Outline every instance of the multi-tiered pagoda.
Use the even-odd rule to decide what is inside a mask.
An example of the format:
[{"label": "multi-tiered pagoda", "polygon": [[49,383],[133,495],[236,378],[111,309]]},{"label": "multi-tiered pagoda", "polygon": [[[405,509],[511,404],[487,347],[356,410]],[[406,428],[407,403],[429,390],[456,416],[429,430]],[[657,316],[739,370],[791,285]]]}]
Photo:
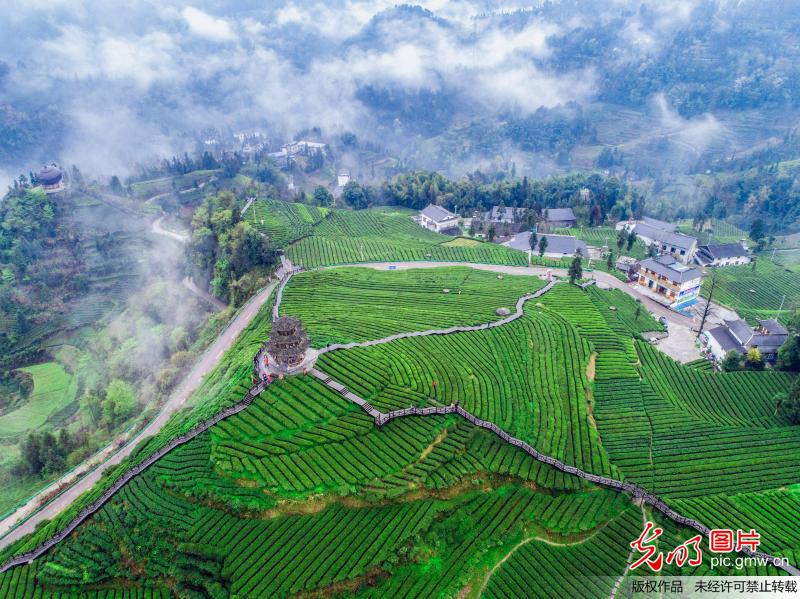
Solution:
[{"label": "multi-tiered pagoda", "polygon": [[269,340],[266,345],[267,353],[277,366],[282,369],[292,369],[302,363],[309,345],[309,339],[299,320],[293,317],[286,316],[279,318],[273,322]]}]

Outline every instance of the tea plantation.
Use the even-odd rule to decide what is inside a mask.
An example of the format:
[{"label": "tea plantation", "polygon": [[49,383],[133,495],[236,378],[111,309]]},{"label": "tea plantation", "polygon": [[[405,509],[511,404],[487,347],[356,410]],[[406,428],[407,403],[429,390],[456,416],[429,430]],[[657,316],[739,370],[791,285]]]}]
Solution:
[{"label": "tea plantation", "polygon": [[[301,596],[429,597],[609,596],[625,575],[631,557],[629,543],[640,535],[644,518],[664,527],[663,547],[673,547],[695,533],[633,503],[630,496],[605,489],[555,469],[456,415],[397,418],[378,428],[362,409],[312,376],[297,375],[274,382],[247,407],[156,462],[42,558],[0,574],[0,597],[278,597]],[[759,529],[765,549],[797,564],[800,543],[793,517],[798,511],[797,474],[800,469],[800,429],[775,412],[773,396],[790,388],[791,378],[776,372],[722,373],[673,361],[642,340],[641,333],[662,328],[626,294],[560,284],[525,305],[523,316],[501,326],[467,332],[417,337],[323,353],[315,366],[383,412],[410,406],[441,406],[456,402],[548,455],[592,473],[633,482],[662,496],[673,508],[710,526]],[[400,332],[498,321],[497,308],[513,309],[518,298],[545,286],[537,277],[503,275],[461,267],[391,271],[347,267],[296,274],[286,287],[279,313],[301,317],[315,347],[382,338]],[[268,305],[194,399],[193,421],[174,420],[165,435],[173,434],[243,395],[250,359],[269,329]],[[359,261],[358,221],[368,218],[398,228],[407,216],[379,213],[340,217],[336,211],[289,250],[297,259]],[[353,237],[312,241],[321,227],[353,227]],[[669,569],[668,574],[742,574],[704,565]],[[419,230],[419,246],[408,245],[409,256],[421,256],[439,236]],[[367,254],[364,259],[383,259],[378,238]],[[135,462],[164,440],[156,438],[133,457]],[[784,574],[770,566],[749,573]],[[35,543],[27,540],[13,548],[19,551]],[[451,250],[483,251],[462,245]]]}]

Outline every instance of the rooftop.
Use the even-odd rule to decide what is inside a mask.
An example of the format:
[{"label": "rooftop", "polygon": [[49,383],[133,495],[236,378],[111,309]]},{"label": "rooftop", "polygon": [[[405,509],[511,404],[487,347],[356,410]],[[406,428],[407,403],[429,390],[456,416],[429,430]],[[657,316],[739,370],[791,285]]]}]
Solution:
[{"label": "rooftop", "polygon": [[654,228],[659,229],[666,232],[674,232],[677,230],[677,226],[668,222],[646,216],[642,216],[641,222],[650,226]]},{"label": "rooftop", "polygon": [[769,319],[767,320],[760,320],[758,321],[762,328],[770,334],[779,335],[788,335],[788,329],[775,319]]},{"label": "rooftop", "polygon": [[679,263],[675,258],[669,255],[663,255],[656,258],[649,258],[641,261],[640,266],[666,277],[670,280],[679,283],[683,283],[694,279],[698,279],[702,277],[702,273],[696,268]]},{"label": "rooftop", "polygon": [[728,243],[724,244],[712,244],[702,245],[698,247],[698,252],[706,254],[712,259],[730,258],[734,257],[747,256],[747,251],[741,243]]},{"label": "rooftop", "polygon": [[492,221],[513,221],[516,215],[518,215],[522,213],[524,209],[522,208],[509,207],[493,206],[491,210],[485,213],[485,219]]},{"label": "rooftop", "polygon": [[40,183],[44,185],[54,185],[60,182],[62,178],[62,172],[55,164],[51,164],[44,167],[37,173],[37,177]]},{"label": "rooftop", "polygon": [[438,205],[430,204],[422,210],[420,214],[425,216],[435,222],[442,222],[448,220],[458,218],[455,214]]},{"label": "rooftop", "polygon": [[719,344],[723,351],[727,352],[732,351],[736,351],[739,353],[744,353],[744,347],[736,340],[726,326],[718,326],[708,330],[706,334],[714,339]]},{"label": "rooftop", "polygon": [[666,231],[643,222],[638,222],[633,229],[637,236],[645,237],[677,248],[689,250],[695,245],[697,240],[690,236],[674,232]]},{"label": "rooftop", "polygon": [[545,217],[548,222],[559,221],[571,221],[576,220],[575,216],[571,208],[550,208],[545,210]]}]

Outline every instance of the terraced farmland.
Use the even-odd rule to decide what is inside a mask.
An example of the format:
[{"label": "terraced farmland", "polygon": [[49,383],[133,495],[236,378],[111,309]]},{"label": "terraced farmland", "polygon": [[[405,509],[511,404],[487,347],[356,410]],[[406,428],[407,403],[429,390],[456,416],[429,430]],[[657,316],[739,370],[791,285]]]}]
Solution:
[{"label": "terraced farmland", "polygon": [[[492,434],[454,416],[398,418],[378,428],[366,413],[312,376],[294,376],[272,383],[250,406],[158,461],[43,558],[0,575],[0,597],[49,596],[89,588],[99,596],[198,596],[283,597],[299,595],[454,597],[461,593],[491,597],[553,596],[565,590],[585,596],[608,596],[625,569],[630,543],[641,531],[643,513],[627,497],[554,470]],[[770,372],[721,374],[671,361],[637,337],[656,325],[647,313],[636,315],[636,303],[619,293],[560,284],[526,305],[523,317],[493,329],[406,339],[323,354],[316,366],[384,411],[410,405],[460,404],[548,454],[595,473],[632,481],[664,496],[674,507],[709,524],[748,528],[750,521],[771,538],[770,551],[793,558],[800,553],[800,539],[785,517],[797,510],[797,494],[790,489],[800,465],[800,432],[774,413],[772,397],[791,383],[785,375]],[[379,338],[396,331],[496,320],[496,305],[513,306],[515,298],[543,285],[534,277],[505,277],[459,268],[386,271],[348,268],[301,274],[286,287],[282,313],[300,314],[316,342]],[[250,358],[269,327],[263,319],[254,323],[209,384],[202,414],[233,402],[245,387]],[[690,534],[669,522],[658,522],[665,527],[664,546],[674,546]],[[706,572],[705,566],[668,571],[683,574]],[[138,456],[159,445],[155,439]]]},{"label": "terraced farmland", "polygon": [[381,410],[387,411],[412,404],[448,404],[458,400],[468,410],[480,418],[492,421],[512,435],[527,440],[543,452],[595,473],[611,473],[612,469],[588,419],[586,397],[588,384],[586,374],[590,351],[589,344],[561,316],[526,307],[524,317],[505,326],[488,330],[440,336],[409,338],[382,345],[328,353],[320,358],[318,367]]},{"label": "terraced farmland", "polygon": [[[758,257],[754,271],[751,265],[733,266],[715,269],[719,280],[714,296],[714,301],[735,310],[752,325],[756,325],[758,319],[768,319],[777,318],[785,323],[791,316],[793,309],[800,305],[800,277],[798,273],[772,262],[765,257]],[[710,278],[706,276],[701,293],[707,296]],[[779,310],[782,302],[783,309]]]},{"label": "terraced farmland", "polygon": [[297,203],[292,203],[283,201],[258,199],[251,204],[243,217],[259,231],[268,236],[275,246],[283,248],[294,241],[311,234],[315,225],[319,223],[328,213],[329,209]]},{"label": "terraced farmland", "polygon": [[382,338],[399,332],[451,327],[455,325],[472,325],[500,319],[496,311],[502,307],[512,312],[518,298],[543,287],[545,283],[537,278],[526,276],[505,276],[501,279],[494,273],[463,267],[442,269],[423,269],[403,271],[381,271],[365,268],[341,268],[301,273],[293,278],[284,291],[281,314],[296,316],[306,323],[314,347],[323,347],[332,343],[344,343]]},{"label": "terraced farmland", "polygon": [[307,268],[338,264],[351,264],[367,262],[435,260],[518,265],[527,265],[527,257],[524,252],[489,243],[481,243],[476,246],[452,245],[453,238],[433,232],[417,225],[411,219],[412,211],[383,209],[355,211],[335,210],[313,230],[313,234],[294,243],[286,250],[291,261]]}]

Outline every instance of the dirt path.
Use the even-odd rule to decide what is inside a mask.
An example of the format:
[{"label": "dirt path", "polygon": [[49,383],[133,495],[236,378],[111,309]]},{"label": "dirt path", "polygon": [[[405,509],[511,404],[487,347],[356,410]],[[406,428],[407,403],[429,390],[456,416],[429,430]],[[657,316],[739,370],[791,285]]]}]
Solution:
[{"label": "dirt path", "polygon": [[[215,368],[224,354],[253,319],[272,293],[277,283],[273,282],[257,294],[242,308],[225,329],[207,349],[178,387],[171,395],[157,416],[143,429],[117,451],[107,450],[89,460],[84,468],[53,483],[34,497],[26,504],[0,522],[0,549],[35,530],[37,524],[54,517],[69,506],[75,499],[99,481],[104,470],[121,462],[141,440],[158,433],[171,416],[181,408],[192,394],[199,388],[205,376]],[[43,507],[39,508],[40,502],[61,485],[72,485]],[[26,518],[22,524],[16,525]]]},{"label": "dirt path", "polygon": [[189,242],[189,236],[185,234],[181,234],[163,228],[162,225],[165,215],[163,215],[155,220],[152,225],[151,229],[153,233],[167,237],[184,244]]},{"label": "dirt path", "polygon": [[553,541],[544,537],[532,536],[522,540],[509,551],[486,575],[477,596],[482,596],[490,579],[494,574],[518,549],[531,542],[541,542],[552,546],[563,547],[576,546],[584,543],[598,534],[609,523],[605,523],[597,528],[590,534],[574,542],[562,543]]}]

